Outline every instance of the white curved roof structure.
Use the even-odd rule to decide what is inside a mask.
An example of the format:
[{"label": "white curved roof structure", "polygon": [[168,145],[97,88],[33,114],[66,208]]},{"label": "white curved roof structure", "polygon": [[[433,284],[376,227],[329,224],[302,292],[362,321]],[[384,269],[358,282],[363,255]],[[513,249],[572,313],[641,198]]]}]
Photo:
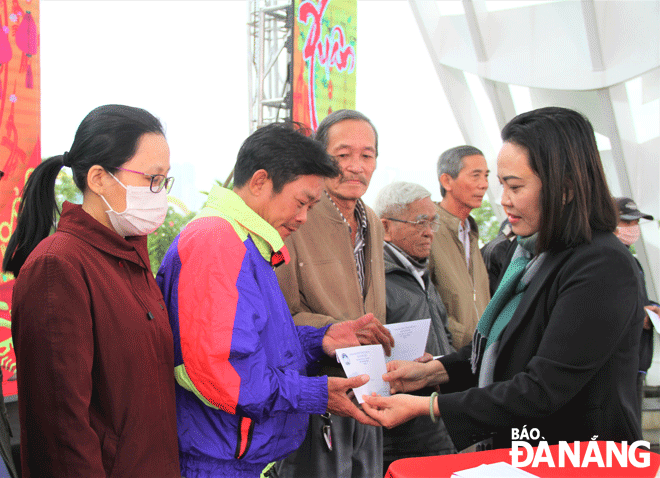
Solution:
[{"label": "white curved roof structure", "polygon": [[[599,148],[612,193],[633,198],[641,210],[655,216],[656,222],[642,225],[642,239],[636,243],[637,255],[645,270],[649,296],[657,301],[660,296],[660,231],[657,223],[660,214],[660,1],[509,1],[465,0],[458,2],[427,0],[409,0],[435,68],[465,140],[484,150],[491,170],[496,170],[495,160],[500,143],[499,130],[515,115],[528,110],[551,105],[567,107],[580,111],[590,119],[597,133]],[[498,202],[496,176],[491,174],[490,203]]]}]

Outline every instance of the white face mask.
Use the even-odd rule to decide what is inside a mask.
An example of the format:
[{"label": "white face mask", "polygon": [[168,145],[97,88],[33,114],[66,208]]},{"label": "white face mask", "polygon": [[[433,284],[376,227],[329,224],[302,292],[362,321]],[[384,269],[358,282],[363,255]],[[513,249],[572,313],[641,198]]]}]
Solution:
[{"label": "white face mask", "polygon": [[167,213],[168,208],[167,199],[167,192],[164,187],[159,193],[153,193],[149,186],[126,186],[113,175],[109,173],[120,185],[126,189],[126,209],[122,212],[118,212],[114,211],[105,198],[101,194],[100,196],[109,208],[106,212],[115,231],[122,237],[147,235],[154,231],[163,223]]}]

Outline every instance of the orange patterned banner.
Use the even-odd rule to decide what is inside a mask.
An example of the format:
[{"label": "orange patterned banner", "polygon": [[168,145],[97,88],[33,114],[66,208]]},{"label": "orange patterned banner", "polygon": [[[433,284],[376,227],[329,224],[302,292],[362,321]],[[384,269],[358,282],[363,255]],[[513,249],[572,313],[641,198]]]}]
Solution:
[{"label": "orange patterned banner", "polygon": [[[40,139],[40,75],[39,52],[39,0],[0,0],[0,169],[4,174],[0,181],[0,252],[4,255],[8,241],[15,227],[20,196],[28,175],[41,162]],[[5,396],[16,394],[15,367],[16,367],[10,328],[11,292],[14,280],[12,276],[3,274],[0,284],[0,364],[3,374],[3,391]]]}]

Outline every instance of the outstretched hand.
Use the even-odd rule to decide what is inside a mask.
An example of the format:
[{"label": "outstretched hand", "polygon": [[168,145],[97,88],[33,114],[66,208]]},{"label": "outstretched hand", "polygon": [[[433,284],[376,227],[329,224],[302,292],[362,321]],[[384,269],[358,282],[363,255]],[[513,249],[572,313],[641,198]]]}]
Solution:
[{"label": "outstretched hand", "polygon": [[345,321],[331,325],[327,330],[322,342],[322,346],[325,353],[330,356],[334,357],[336,349],[341,348],[381,343],[388,357],[394,344],[394,340],[390,332],[371,313],[355,320]]},{"label": "outstretched hand", "polygon": [[382,397],[374,394],[370,396],[364,395],[363,409],[365,413],[387,428],[391,428],[407,421],[415,417],[429,414],[429,397],[414,396],[403,394],[395,395],[388,397]]},{"label": "outstretched hand", "polygon": [[433,360],[433,355],[427,352],[425,352],[422,356],[414,360],[415,362],[426,363],[427,363]]},{"label": "outstretched hand", "polygon": [[409,392],[418,390],[427,386],[434,386],[448,381],[448,376],[443,364],[436,360],[424,363],[409,361],[399,361],[395,360],[387,363],[387,373],[383,375],[383,380],[390,383],[390,387],[391,393]]},{"label": "outstretched hand", "polygon": [[370,379],[368,375],[361,375],[349,378],[333,377],[328,377],[328,401],[327,412],[344,417],[351,417],[364,424],[376,426],[381,426],[378,422],[368,416],[353,403],[348,394],[351,389],[359,387],[367,383]]}]

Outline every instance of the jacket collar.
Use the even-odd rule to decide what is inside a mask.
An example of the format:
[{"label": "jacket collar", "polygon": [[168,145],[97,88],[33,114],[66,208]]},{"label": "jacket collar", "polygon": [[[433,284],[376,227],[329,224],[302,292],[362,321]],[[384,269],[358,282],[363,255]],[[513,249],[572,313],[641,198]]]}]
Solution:
[{"label": "jacket collar", "polygon": [[[454,237],[458,237],[460,221],[460,219],[449,212],[442,207],[440,203],[436,203],[436,209],[440,219],[441,223],[446,225],[446,226],[452,233]],[[475,220],[472,216],[468,215],[467,220],[470,225],[470,231],[469,236],[478,236],[478,227]]]},{"label": "jacket collar", "polygon": [[397,246],[390,242],[384,241],[384,259],[387,264],[388,261],[391,265],[390,268],[399,267],[407,269],[410,267],[416,268],[417,265],[427,271],[429,262],[428,258],[421,262],[412,258],[405,252]]},{"label": "jacket collar", "polygon": [[561,266],[575,249],[567,249],[557,253],[549,253],[544,260],[524,294],[509,323],[503,332],[501,339],[500,350],[512,335],[514,331],[521,325],[522,321],[530,311],[531,307],[541,290],[543,290],[548,280],[551,276],[554,270]]},{"label": "jacket collar", "polygon": [[406,271],[405,267],[400,261],[389,249],[385,241],[383,250],[384,252],[384,266],[386,274],[390,272],[399,270],[402,271]]},{"label": "jacket collar", "polygon": [[[500,349],[520,325],[530,311],[530,309],[540,292],[544,289],[549,278],[554,276],[554,271],[561,267],[576,250],[578,248],[574,247],[557,252],[548,252],[546,257],[530,283],[526,291],[511,320],[505,329],[502,335]],[[605,232],[594,231],[591,243],[603,240],[611,240]],[[617,238],[614,242],[618,247],[620,243]]]},{"label": "jacket collar", "polygon": [[[315,208],[322,216],[334,222],[343,224],[345,221],[335,204],[331,201],[327,193],[325,192],[321,196],[320,201]],[[366,212],[366,208],[362,199],[357,199],[363,208],[364,213],[364,220],[367,224],[367,228],[369,227],[368,220]]]},{"label": "jacket collar", "polygon": [[146,269],[150,269],[147,245],[147,236],[131,236],[124,238],[95,219],[83,210],[82,206],[65,201],[62,207],[62,211],[56,231],[71,234],[95,248],[113,256],[130,261]]},{"label": "jacket collar", "polygon": [[219,216],[229,220],[233,223],[236,231],[243,239],[249,234],[258,250],[265,260],[276,266],[289,261],[289,254],[280,235],[276,229],[255,212],[233,191],[222,187],[218,185],[214,185],[209,195],[207,202],[195,219],[202,217]]},{"label": "jacket collar", "polygon": [[394,246],[391,244],[385,241],[383,249],[384,255],[384,266],[385,274],[393,272],[401,272],[411,276],[416,280],[422,280],[424,288],[428,287],[429,283],[430,273],[428,267],[425,270],[421,279],[411,271],[414,267],[409,261],[408,257],[403,252],[402,255],[409,264],[404,263],[402,258],[393,252]]}]

